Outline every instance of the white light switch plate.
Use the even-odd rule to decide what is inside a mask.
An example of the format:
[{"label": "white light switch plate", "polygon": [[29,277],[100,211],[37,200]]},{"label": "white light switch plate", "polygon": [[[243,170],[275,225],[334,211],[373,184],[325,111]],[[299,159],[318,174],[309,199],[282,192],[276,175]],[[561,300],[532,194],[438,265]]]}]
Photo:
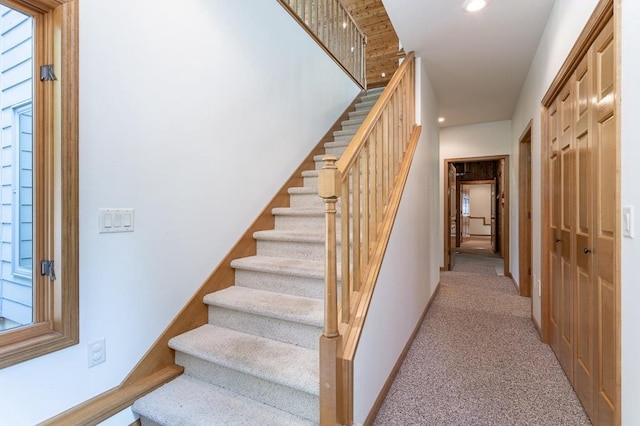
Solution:
[{"label": "white light switch plate", "polygon": [[99,208],[99,233],[134,232],[134,208]]},{"label": "white light switch plate", "polygon": [[622,210],[622,228],[623,236],[627,238],[634,238],[634,231],[633,227],[634,217],[634,210],[633,206],[624,206]]}]

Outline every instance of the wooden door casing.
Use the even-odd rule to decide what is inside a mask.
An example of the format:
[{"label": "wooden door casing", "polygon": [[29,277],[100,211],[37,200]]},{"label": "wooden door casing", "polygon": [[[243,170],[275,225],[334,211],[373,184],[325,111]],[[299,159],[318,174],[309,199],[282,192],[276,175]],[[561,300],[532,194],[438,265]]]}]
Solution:
[{"label": "wooden door casing", "polygon": [[448,270],[452,270],[455,264],[456,243],[457,237],[457,202],[456,169],[454,165],[450,163],[448,174],[448,203],[449,207],[448,211],[449,217],[449,261]]}]

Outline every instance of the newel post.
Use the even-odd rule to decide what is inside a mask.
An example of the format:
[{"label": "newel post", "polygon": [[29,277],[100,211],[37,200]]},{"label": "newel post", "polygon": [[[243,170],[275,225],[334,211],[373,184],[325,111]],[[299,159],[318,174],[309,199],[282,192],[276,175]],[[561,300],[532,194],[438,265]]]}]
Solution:
[{"label": "newel post", "polygon": [[332,156],[325,156],[323,168],[319,172],[318,190],[319,196],[325,201],[325,280],[324,329],[320,341],[320,425],[337,425],[340,408],[339,404],[341,391],[341,386],[338,379],[340,372],[338,360],[338,351],[341,344],[341,337],[338,330],[337,283],[336,238],[336,204],[340,194],[341,184],[340,173],[336,166],[336,158]]}]

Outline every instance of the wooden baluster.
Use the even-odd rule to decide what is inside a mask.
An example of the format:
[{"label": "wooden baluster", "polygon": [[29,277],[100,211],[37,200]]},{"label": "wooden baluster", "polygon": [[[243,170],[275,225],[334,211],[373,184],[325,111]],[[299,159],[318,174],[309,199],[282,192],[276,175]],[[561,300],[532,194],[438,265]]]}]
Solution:
[{"label": "wooden baluster", "polygon": [[341,337],[338,330],[337,288],[336,243],[336,205],[340,191],[340,173],[335,164],[337,158],[325,155],[323,167],[319,172],[318,193],[325,203],[325,286],[324,327],[323,334],[320,339],[320,424],[334,425],[337,421],[341,385],[338,381],[338,354],[341,344]]},{"label": "wooden baluster", "polygon": [[350,263],[350,246],[349,242],[350,238],[350,203],[349,188],[350,182],[349,175],[342,181],[341,214],[341,266],[342,270],[341,279],[342,311],[342,323],[349,323],[351,319],[351,294],[353,287],[351,284]]},{"label": "wooden baluster", "polygon": [[370,193],[369,152],[370,148],[368,140],[364,146],[360,157],[363,170],[362,171],[362,198],[361,202],[362,206],[362,257],[361,261],[364,266],[367,267],[369,263],[369,243],[370,239],[369,234],[369,221],[370,213],[369,209],[370,203]]},{"label": "wooden baluster", "polygon": [[353,214],[353,256],[352,281],[353,291],[359,291],[361,282],[361,271],[360,267],[361,253],[361,217],[362,213],[361,198],[361,181],[360,156],[358,156],[353,166],[353,180],[352,184],[353,198],[353,204],[352,208]]}]

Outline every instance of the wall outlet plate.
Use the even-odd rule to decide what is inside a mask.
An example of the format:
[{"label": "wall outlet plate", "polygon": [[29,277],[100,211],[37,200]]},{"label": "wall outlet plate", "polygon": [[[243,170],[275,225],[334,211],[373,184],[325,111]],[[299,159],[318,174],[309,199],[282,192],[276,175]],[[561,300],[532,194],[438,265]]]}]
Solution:
[{"label": "wall outlet plate", "polygon": [[103,338],[92,342],[87,344],[88,362],[88,367],[90,368],[102,363],[106,362],[106,340],[107,339]]}]

